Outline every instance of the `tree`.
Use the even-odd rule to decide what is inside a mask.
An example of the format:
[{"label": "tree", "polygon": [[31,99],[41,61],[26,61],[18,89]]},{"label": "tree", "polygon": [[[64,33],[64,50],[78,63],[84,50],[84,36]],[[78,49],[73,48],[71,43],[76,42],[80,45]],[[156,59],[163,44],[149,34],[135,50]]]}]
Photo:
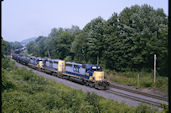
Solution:
[{"label": "tree", "polygon": [[87,62],[88,61],[87,56],[87,48],[88,50],[87,40],[88,34],[84,32],[82,32],[78,33],[75,37],[74,42],[73,40],[71,47],[71,52],[74,53],[76,61],[77,60],[79,61],[77,62],[81,62],[80,63],[84,61]]},{"label": "tree", "polygon": [[58,37],[63,31],[64,33],[64,29],[60,27],[61,28],[56,29],[56,28],[51,29],[51,31],[49,35],[48,36],[48,37],[56,39],[54,38]]},{"label": "tree", "polygon": [[[117,71],[126,71],[133,70],[135,71],[140,70],[144,68],[148,70],[146,71],[151,71],[153,68],[153,55],[157,53],[158,59],[158,64],[163,66],[167,67],[167,64],[165,63],[165,66],[162,62],[167,62],[167,60],[164,61],[164,58],[168,59],[167,52],[167,18],[162,9],[159,9],[155,10],[151,7],[145,4],[145,5],[140,6],[136,5],[131,7],[132,8],[125,8],[118,16],[115,12],[105,23],[104,26],[105,50],[104,54],[105,64],[107,68],[114,69]],[[160,65],[157,70],[159,71],[161,68],[159,69]],[[166,71],[168,69],[166,68],[165,68]]]},{"label": "tree", "polygon": [[71,44],[74,39],[74,38],[71,34],[70,32],[66,31],[64,32],[60,35],[60,36],[56,38],[55,42],[56,58],[63,59],[67,56],[71,55],[70,54]]},{"label": "tree", "polygon": [[80,30],[78,26],[72,25],[73,26],[69,29],[66,30],[69,30],[67,31],[71,33],[71,35],[74,35],[80,31]]},{"label": "tree", "polygon": [[9,42],[6,41],[1,38],[1,43],[2,41],[1,46],[2,48],[1,49],[2,51],[1,56],[4,57],[4,55],[9,55],[11,50]]},{"label": "tree", "polygon": [[[167,42],[167,35],[163,35],[161,38],[161,34],[168,34],[161,31],[161,26],[165,26],[166,25],[167,27],[167,20],[166,16],[161,9],[155,10],[151,7],[145,4],[146,5],[140,6],[136,5],[131,7],[132,8],[126,8],[121,12],[119,16],[115,15],[111,17],[111,18],[107,20],[107,30],[105,35],[106,35],[108,42],[107,40],[106,46],[107,44],[106,53],[106,58],[111,59],[107,62],[113,62],[114,66],[115,69],[119,71],[132,70],[140,70],[144,68],[150,71],[152,69],[153,65],[153,55],[156,54],[159,56],[158,62],[162,55],[161,56],[162,51],[167,51],[167,47],[165,45]],[[167,58],[167,55],[164,56]],[[163,48],[159,47],[162,46]],[[166,27],[164,28],[167,29]]]},{"label": "tree", "polygon": [[26,46],[27,50],[29,54],[32,54],[37,56],[37,50],[36,52],[37,47],[36,49],[36,45],[35,41],[33,41],[29,42]]},{"label": "tree", "polygon": [[[94,63],[95,63],[94,61],[98,62],[97,63],[97,65],[98,65],[100,61],[104,51],[104,36],[103,38],[104,29],[103,27],[105,20],[104,20],[100,17],[94,19],[84,27],[83,30],[88,33],[88,43],[87,41],[88,48],[88,52],[89,56],[92,56],[90,57],[89,57],[91,62]],[[93,60],[95,59],[97,58],[97,60]]]},{"label": "tree", "polygon": [[167,61],[168,57],[168,38],[168,17],[164,14],[163,9],[154,10],[151,6],[145,4],[141,6],[135,5],[129,8],[127,6],[120,14],[114,13],[106,22],[102,17],[98,17],[92,20],[86,24],[82,31],[78,26],[73,26],[70,28],[53,28],[47,38],[40,37],[36,42],[30,44],[30,52],[32,52],[38,56],[48,56],[52,58],[69,59],[74,60],[79,62],[83,62],[95,64],[101,64],[106,68],[118,71],[141,71],[142,69],[146,69],[146,71],[151,71],[153,68],[153,55],[156,54],[157,56],[157,72],[161,75],[168,75]]},{"label": "tree", "polygon": [[19,49],[23,47],[20,42],[16,41],[15,42],[11,42],[9,43],[11,47],[12,50]]},{"label": "tree", "polygon": [[105,67],[109,69],[111,69],[120,70],[118,69],[120,66],[119,61],[120,63],[120,57],[117,56],[121,56],[119,51],[120,49],[121,42],[119,36],[120,38],[120,31],[121,27],[119,23],[119,18],[117,13],[113,13],[111,17],[105,22],[104,27],[105,25],[104,34],[104,46],[105,50],[104,55]]},{"label": "tree", "polygon": [[39,36],[35,41],[37,46],[38,56],[43,57],[44,56],[48,56],[45,54],[47,50],[46,49],[45,47],[47,46],[45,46],[46,44],[45,40],[46,42],[46,37],[42,36]]}]

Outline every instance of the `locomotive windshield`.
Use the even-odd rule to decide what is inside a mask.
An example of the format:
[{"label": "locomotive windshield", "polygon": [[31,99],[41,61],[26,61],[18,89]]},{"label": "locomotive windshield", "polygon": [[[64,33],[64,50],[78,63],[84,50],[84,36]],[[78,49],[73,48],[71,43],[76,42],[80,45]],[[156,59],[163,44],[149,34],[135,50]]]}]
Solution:
[{"label": "locomotive windshield", "polygon": [[92,69],[94,71],[102,71],[102,68],[99,66],[93,66]]},{"label": "locomotive windshield", "polygon": [[86,72],[91,72],[98,71],[102,71],[102,67],[100,66],[87,64],[86,67]]}]

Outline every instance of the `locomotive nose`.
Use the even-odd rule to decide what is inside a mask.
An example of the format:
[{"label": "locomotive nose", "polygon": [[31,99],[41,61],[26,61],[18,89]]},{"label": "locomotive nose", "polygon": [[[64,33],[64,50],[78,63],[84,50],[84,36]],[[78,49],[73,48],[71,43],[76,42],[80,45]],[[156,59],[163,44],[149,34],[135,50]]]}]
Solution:
[{"label": "locomotive nose", "polygon": [[94,71],[93,76],[94,77],[96,81],[100,81],[104,80],[104,71],[98,72],[100,71]]}]

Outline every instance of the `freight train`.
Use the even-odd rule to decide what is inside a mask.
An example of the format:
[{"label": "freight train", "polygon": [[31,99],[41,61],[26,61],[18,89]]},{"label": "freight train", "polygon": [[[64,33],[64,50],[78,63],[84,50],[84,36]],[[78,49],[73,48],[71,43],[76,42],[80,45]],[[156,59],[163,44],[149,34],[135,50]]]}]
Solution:
[{"label": "freight train", "polygon": [[52,59],[37,57],[31,56],[33,57],[28,57],[13,53],[11,58],[22,64],[28,66],[32,68],[58,77],[63,78],[70,80],[79,82],[88,86],[93,87],[97,89],[108,89],[110,84],[104,77],[104,71],[103,71],[101,66],[89,64],[81,64],[73,62],[66,62],[63,60],[56,59]]}]

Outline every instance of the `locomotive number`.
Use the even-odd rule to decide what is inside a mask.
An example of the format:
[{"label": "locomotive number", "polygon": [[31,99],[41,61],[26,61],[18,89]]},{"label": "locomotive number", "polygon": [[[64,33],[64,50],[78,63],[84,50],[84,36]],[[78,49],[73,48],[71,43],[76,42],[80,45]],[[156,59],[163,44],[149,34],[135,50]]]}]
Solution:
[{"label": "locomotive number", "polygon": [[76,65],[74,65],[73,70],[74,72],[78,72],[79,73],[80,66]]}]

